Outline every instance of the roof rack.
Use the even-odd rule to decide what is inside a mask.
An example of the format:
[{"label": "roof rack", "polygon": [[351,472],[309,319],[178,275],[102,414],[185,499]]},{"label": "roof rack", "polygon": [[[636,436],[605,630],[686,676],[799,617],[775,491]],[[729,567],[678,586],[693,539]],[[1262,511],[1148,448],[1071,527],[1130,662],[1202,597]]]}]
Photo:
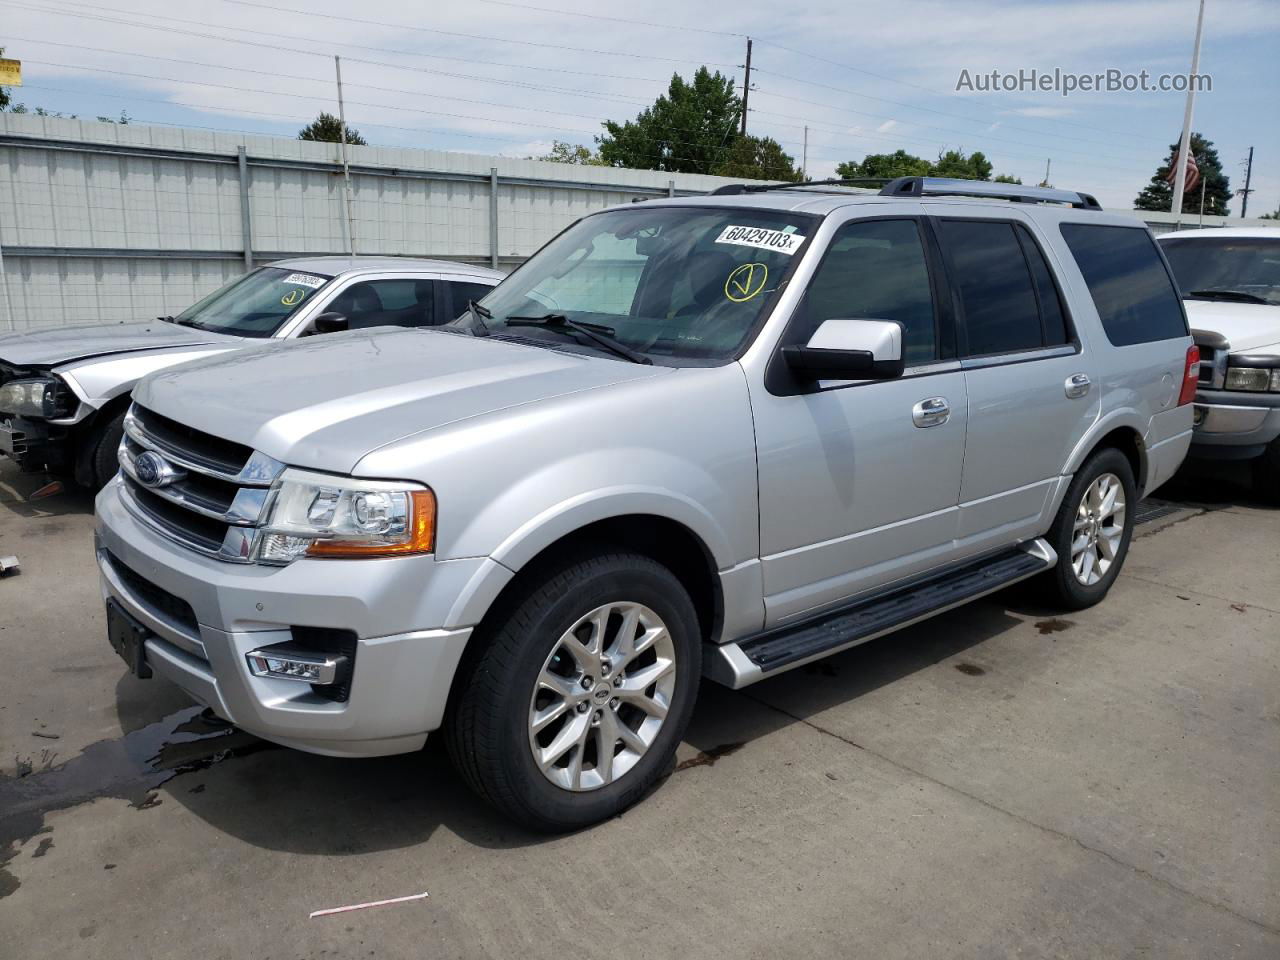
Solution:
[{"label": "roof rack", "polygon": [[1081,192],[1043,187],[1032,187],[1009,183],[915,176],[899,177],[885,185],[880,192],[880,196],[906,197],[951,196],[1001,199],[1017,202],[1066,204],[1078,209],[1101,210],[1101,206],[1092,195]]},{"label": "roof rack", "polygon": [[895,197],[956,196],[1007,200],[1013,202],[1066,204],[1078,209],[1101,210],[1101,206],[1092,195],[1081,192],[998,182],[915,176],[895,178],[850,178],[802,182],[787,182],[764,184],[726,184],[711,191],[711,195],[738,195],[778,190],[828,186],[879,186],[879,196]]},{"label": "roof rack", "polygon": [[874,186],[879,187],[890,182],[891,178],[849,178],[799,182],[786,182],[759,184],[746,184],[736,183],[723,185],[711,191],[709,195],[737,195],[777,190],[837,185],[842,186]]}]

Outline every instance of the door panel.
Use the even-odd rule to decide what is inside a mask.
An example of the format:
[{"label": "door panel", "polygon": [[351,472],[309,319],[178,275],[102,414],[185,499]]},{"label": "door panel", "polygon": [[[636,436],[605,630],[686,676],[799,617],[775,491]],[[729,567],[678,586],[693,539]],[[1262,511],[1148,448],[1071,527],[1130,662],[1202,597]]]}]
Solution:
[{"label": "door panel", "polygon": [[960,538],[966,539],[990,530],[994,538],[1007,540],[1036,535],[1048,498],[1072,450],[1100,413],[1100,390],[1094,381],[1083,396],[1068,398],[1066,381],[1078,373],[1097,379],[1082,353],[1051,357],[964,371],[969,400],[969,426],[961,494]]},{"label": "door panel", "polygon": [[[965,440],[966,401],[964,373],[954,371],[798,396],[753,395],[759,463],[761,541],[767,625],[813,608],[833,603],[935,565],[955,537]],[[952,411],[948,421],[922,429],[913,422],[913,408],[923,400],[945,396]]]}]

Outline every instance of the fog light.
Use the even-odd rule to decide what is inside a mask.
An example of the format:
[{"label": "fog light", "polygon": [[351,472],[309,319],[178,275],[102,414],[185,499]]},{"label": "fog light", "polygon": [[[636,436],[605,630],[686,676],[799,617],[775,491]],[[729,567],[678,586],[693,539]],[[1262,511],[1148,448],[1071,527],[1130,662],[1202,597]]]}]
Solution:
[{"label": "fog light", "polygon": [[253,651],[245,654],[251,672],[254,676],[298,681],[316,685],[332,685],[348,659],[341,655],[326,656],[288,650],[282,645]]}]

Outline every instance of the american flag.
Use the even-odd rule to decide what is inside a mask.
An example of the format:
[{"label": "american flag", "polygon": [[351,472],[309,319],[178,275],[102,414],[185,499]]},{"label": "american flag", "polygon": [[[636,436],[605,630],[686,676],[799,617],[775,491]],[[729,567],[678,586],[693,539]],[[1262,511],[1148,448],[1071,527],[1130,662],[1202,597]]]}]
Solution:
[{"label": "american flag", "polygon": [[[1194,154],[1188,151],[1185,175],[1184,192],[1189,193],[1199,184],[1200,175]],[[1172,186],[1175,182],[1178,150],[1175,149],[1170,161],[1170,170],[1166,179]]]}]

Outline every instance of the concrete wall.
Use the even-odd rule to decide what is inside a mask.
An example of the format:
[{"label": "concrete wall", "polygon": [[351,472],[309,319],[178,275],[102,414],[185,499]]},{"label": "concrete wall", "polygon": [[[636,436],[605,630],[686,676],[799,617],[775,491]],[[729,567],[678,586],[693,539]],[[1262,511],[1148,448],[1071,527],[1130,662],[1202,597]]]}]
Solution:
[{"label": "concrete wall", "polygon": [[[247,256],[256,264],[292,255],[348,252],[348,227],[337,145],[177,128],[161,128],[0,113],[0,247],[8,305],[0,294],[0,331],[87,321],[123,321],[174,313],[246,269]],[[366,254],[423,256],[509,266],[519,263],[557,232],[587,212],[638,198],[703,193],[729,180],[714,177],[571,165],[426,150],[351,146],[355,251]],[[243,181],[238,153],[245,152]]]}]

